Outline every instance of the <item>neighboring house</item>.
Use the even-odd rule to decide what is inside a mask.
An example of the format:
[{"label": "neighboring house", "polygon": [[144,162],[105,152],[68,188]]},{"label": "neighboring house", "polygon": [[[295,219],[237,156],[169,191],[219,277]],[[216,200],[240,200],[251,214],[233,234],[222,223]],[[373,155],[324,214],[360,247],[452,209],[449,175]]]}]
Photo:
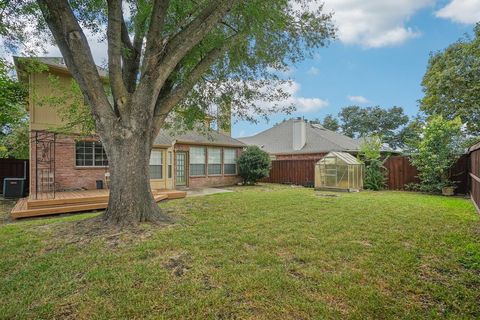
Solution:
[{"label": "neighboring house", "polygon": [[[30,71],[26,62],[32,59],[15,57],[15,63],[19,79],[28,85],[29,93],[28,111],[30,118],[30,193],[41,192],[86,189],[95,189],[99,180],[108,184],[109,176],[107,158],[101,142],[96,135],[86,138],[73,134],[69,135],[54,133],[55,129],[62,127],[64,123],[55,104],[48,103],[61,91],[71,90],[73,79],[62,58],[34,58],[49,67],[43,71]],[[187,132],[177,136],[162,131],[155,140],[150,160],[150,176],[152,189],[174,189],[178,187],[199,187],[232,185],[241,181],[238,175],[236,160],[245,145],[241,142],[230,137],[230,132],[203,131],[207,133]],[[99,74],[106,83],[108,82],[105,70],[99,68]],[[52,78],[56,85],[52,86]]]},{"label": "neighboring house", "polygon": [[318,160],[331,151],[340,151],[355,154],[359,151],[361,142],[341,134],[326,129],[320,125],[310,123],[300,118],[296,118],[287,120],[251,137],[237,139],[248,145],[255,145],[269,153],[274,160],[286,160],[290,159],[303,160],[309,159]]}]

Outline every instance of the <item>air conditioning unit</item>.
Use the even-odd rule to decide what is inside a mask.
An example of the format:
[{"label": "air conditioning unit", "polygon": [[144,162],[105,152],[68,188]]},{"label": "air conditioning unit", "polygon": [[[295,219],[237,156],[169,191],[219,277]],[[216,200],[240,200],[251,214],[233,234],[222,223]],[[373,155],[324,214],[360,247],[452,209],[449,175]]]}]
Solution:
[{"label": "air conditioning unit", "polygon": [[26,179],[24,178],[6,178],[4,179],[3,190],[3,197],[6,198],[20,198],[25,196]]}]

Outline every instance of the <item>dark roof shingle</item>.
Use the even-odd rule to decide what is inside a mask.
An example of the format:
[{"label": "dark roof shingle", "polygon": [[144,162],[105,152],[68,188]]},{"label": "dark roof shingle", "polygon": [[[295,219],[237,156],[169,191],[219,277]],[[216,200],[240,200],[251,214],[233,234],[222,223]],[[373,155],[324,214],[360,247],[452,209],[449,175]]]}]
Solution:
[{"label": "dark roof shingle", "polygon": [[360,146],[360,142],[344,135],[326,129],[320,125],[308,123],[305,124],[306,130],[306,142],[303,148],[299,150],[293,150],[293,126],[294,120],[290,119],[260,133],[250,137],[237,139],[248,145],[256,145],[271,154],[285,154],[320,153],[334,151],[358,151]]}]

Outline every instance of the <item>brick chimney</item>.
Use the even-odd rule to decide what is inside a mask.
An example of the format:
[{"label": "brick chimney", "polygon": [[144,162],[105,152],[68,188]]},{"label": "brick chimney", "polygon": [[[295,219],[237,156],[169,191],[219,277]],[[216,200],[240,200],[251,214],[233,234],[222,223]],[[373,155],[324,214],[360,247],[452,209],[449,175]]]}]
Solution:
[{"label": "brick chimney", "polygon": [[293,120],[293,149],[297,151],[302,149],[304,146],[306,142],[306,125],[305,121],[301,118],[300,117]]}]

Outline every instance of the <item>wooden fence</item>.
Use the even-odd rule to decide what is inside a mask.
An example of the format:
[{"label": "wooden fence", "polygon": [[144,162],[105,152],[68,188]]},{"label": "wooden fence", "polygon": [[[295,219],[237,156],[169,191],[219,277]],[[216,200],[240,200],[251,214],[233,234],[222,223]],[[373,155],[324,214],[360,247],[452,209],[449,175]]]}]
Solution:
[{"label": "wooden fence", "polygon": [[480,212],[480,143],[470,148],[469,167],[469,173],[470,181],[469,186],[471,198],[476,207],[478,212]]},{"label": "wooden fence", "polygon": [[0,159],[0,193],[3,192],[3,182],[4,178],[24,177],[24,174],[26,174],[27,182],[28,187],[29,164],[29,160],[9,159]]},{"label": "wooden fence", "polygon": [[[410,162],[409,158],[406,156],[391,156],[383,163],[387,171],[387,182],[386,180],[387,189],[392,190],[405,190],[406,186],[411,183],[419,183],[418,174],[417,170]],[[469,155],[462,155],[457,161],[450,170],[450,180],[455,181],[457,186],[456,193],[465,194],[468,192],[468,169]]]},{"label": "wooden fence", "polygon": [[404,190],[406,185],[412,183],[418,183],[419,179],[417,178],[418,172],[414,166],[410,164],[409,158],[404,156],[390,156],[384,163],[387,172],[387,176],[386,185],[388,189],[393,190]]},{"label": "wooden fence", "polygon": [[[262,180],[264,182],[287,184],[310,186],[314,186],[314,170],[317,159],[311,159],[307,160],[273,160],[269,177]],[[408,157],[404,156],[391,156],[384,163],[388,173],[386,183],[387,189],[392,190],[405,190],[407,184],[419,182],[417,169],[411,164]],[[468,190],[468,169],[469,155],[464,155],[452,166],[450,174],[450,179],[457,182],[457,186],[456,193],[466,194]]]},{"label": "wooden fence", "polygon": [[310,160],[274,160],[273,159],[269,177],[262,180],[264,182],[277,183],[298,185],[309,186],[313,187],[314,183],[314,173],[315,163],[319,160],[308,159]]}]

